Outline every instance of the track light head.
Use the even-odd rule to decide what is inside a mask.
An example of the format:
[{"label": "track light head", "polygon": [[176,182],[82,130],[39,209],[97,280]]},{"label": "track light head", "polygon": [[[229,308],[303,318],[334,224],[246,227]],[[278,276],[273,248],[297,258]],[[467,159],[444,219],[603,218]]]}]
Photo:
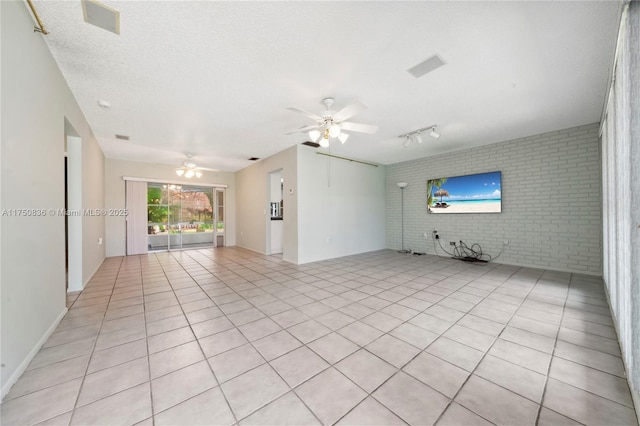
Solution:
[{"label": "track light head", "polygon": [[420,131],[417,131],[414,135],[414,139],[418,144],[422,144],[423,142],[423,140],[420,134]]}]

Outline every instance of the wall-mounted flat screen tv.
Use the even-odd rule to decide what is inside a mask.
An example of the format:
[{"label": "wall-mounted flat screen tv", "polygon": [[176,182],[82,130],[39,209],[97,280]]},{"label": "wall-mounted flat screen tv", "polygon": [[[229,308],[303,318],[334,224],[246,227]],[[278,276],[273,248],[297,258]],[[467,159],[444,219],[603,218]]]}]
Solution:
[{"label": "wall-mounted flat screen tv", "polygon": [[446,213],[501,213],[502,202],[501,171],[487,173],[432,179],[427,182],[427,204],[428,212],[437,214]]}]

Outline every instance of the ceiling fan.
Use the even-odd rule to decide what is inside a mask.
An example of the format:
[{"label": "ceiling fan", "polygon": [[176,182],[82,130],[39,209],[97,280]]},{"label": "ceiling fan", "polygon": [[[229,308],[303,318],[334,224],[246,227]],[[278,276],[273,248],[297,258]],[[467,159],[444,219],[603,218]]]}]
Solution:
[{"label": "ceiling fan", "polygon": [[193,154],[186,154],[187,160],[183,161],[182,166],[176,169],[176,174],[181,177],[184,175],[184,177],[189,178],[195,177],[200,178],[202,175],[202,171],[217,171],[219,170],[202,167],[198,167],[196,163],[192,160]]},{"label": "ceiling fan", "polygon": [[353,116],[367,109],[365,105],[359,102],[353,103],[336,112],[331,109],[334,103],[334,99],[329,97],[322,100],[326,107],[326,111],[322,112],[320,116],[301,109],[293,107],[287,108],[288,110],[306,115],[316,121],[316,124],[301,127],[284,134],[291,134],[299,132],[307,132],[313,142],[319,142],[320,146],[324,147],[328,147],[331,139],[338,139],[343,145],[350,136],[342,131],[345,130],[373,134],[378,130],[378,126],[346,121]]}]

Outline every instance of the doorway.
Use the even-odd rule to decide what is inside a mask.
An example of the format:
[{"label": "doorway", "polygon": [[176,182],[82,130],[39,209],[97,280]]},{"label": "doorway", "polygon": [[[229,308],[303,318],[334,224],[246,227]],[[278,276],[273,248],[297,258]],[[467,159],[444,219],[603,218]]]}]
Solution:
[{"label": "doorway", "polygon": [[[64,223],[65,245],[65,291],[68,292],[69,284],[69,236],[68,217],[65,213],[64,218]],[[64,162],[64,206],[65,212],[68,211],[68,157],[65,151]]]},{"label": "doorway", "polygon": [[278,170],[268,174],[269,196],[269,211],[267,229],[267,252],[270,254],[283,254],[284,211],[283,198],[283,177],[282,170]]}]

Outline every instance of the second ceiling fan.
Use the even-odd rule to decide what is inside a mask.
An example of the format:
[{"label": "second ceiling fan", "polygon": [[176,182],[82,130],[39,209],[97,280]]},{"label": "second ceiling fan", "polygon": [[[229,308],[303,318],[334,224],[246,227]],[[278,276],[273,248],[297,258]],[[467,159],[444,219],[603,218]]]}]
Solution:
[{"label": "second ceiling fan", "polygon": [[299,132],[307,132],[312,141],[323,147],[328,147],[331,139],[337,139],[344,144],[349,136],[343,130],[374,134],[378,130],[378,126],[366,124],[345,121],[368,108],[360,102],[353,103],[336,112],[331,109],[334,103],[334,99],[329,97],[322,100],[327,109],[319,115],[294,107],[287,108],[288,110],[303,114],[315,120],[316,124],[301,127],[284,134],[291,134]]}]

